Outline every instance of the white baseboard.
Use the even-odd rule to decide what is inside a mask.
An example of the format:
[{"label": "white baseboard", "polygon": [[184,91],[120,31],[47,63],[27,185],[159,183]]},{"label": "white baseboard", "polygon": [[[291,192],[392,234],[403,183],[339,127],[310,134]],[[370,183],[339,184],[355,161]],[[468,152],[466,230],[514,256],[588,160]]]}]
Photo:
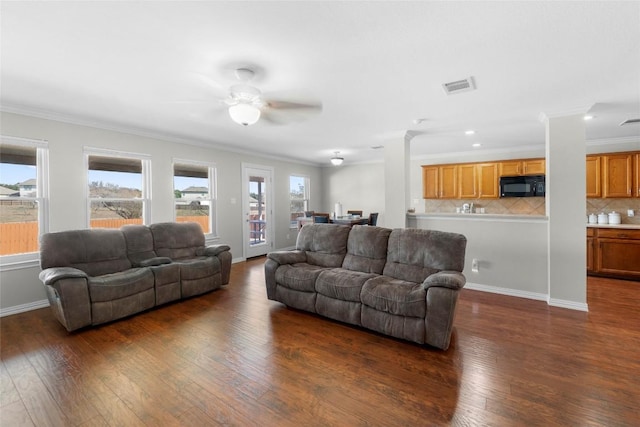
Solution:
[{"label": "white baseboard", "polygon": [[49,307],[49,301],[45,299],[24,304],[0,309],[0,317],[3,317],[25,312],[42,308]]},{"label": "white baseboard", "polygon": [[581,311],[588,312],[588,303],[580,303],[572,301],[549,298],[547,302],[548,305],[557,307],[564,308]]},{"label": "white baseboard", "polygon": [[524,298],[543,301],[547,301],[549,295],[545,294],[537,293],[506,288],[492,286],[474,283],[467,282],[463,288],[474,290],[505,295]]},{"label": "white baseboard", "polygon": [[233,264],[246,261],[247,260],[243,257],[239,257],[237,258],[232,258],[232,264]]},{"label": "white baseboard", "polygon": [[474,290],[511,296],[547,302],[548,305],[563,308],[588,312],[588,305],[585,303],[580,303],[572,301],[549,298],[548,294],[545,294],[498,287],[474,283],[467,282],[464,288]]}]

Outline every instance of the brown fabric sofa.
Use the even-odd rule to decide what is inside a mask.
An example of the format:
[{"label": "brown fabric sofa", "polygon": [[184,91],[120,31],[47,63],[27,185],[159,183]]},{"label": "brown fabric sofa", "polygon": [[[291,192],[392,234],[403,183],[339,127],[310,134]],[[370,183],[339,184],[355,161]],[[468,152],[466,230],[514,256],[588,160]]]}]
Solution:
[{"label": "brown fabric sofa", "polygon": [[329,224],[307,224],[299,232],[295,250],[268,253],[265,265],[267,297],[291,307],[315,313],[343,322],[363,327],[391,336],[444,349],[449,346],[458,294],[466,282],[463,271],[467,238],[460,234],[439,231],[412,229],[391,229],[368,226],[345,226]]},{"label": "brown fabric sofa", "polygon": [[205,247],[204,235],[198,223],[159,223],[148,226],[140,225],[128,225],[118,229],[75,230],[44,234],[41,238],[40,249],[41,280],[44,284],[53,313],[63,326],[70,331],[119,319],[169,302],[215,290],[229,282],[232,255],[227,245],[216,245]]}]

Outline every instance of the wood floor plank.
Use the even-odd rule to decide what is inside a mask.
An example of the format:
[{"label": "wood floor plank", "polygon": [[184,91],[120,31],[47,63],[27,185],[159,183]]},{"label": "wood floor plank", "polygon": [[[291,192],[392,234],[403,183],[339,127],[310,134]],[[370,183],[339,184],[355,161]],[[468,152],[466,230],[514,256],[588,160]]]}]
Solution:
[{"label": "wood floor plank", "polygon": [[588,277],[588,313],[549,307],[547,303],[463,289],[457,309],[451,346],[446,352],[417,345],[292,309],[266,299],[262,258],[232,265],[231,283],[218,291],[163,306],[123,320],[69,334],[55,320],[48,308],[0,318],[0,426],[28,425],[81,426],[323,426],[332,425],[527,426],[536,425],[633,426],[640,424],[640,283]]}]

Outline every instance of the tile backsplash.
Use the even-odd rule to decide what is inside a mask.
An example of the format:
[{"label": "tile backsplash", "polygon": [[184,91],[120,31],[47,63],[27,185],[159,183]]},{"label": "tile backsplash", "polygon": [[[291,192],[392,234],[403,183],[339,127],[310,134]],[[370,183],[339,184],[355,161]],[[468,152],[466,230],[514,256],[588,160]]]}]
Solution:
[{"label": "tile backsplash", "polygon": [[[611,199],[597,198],[591,199],[590,197],[587,201],[587,215],[592,213],[597,214],[602,212],[607,213],[614,211],[621,214],[621,224],[640,224],[640,198],[611,198]],[[626,212],[630,209],[634,209],[634,217],[629,217]]]},{"label": "tile backsplash", "polygon": [[[425,212],[442,213],[455,213],[457,207],[461,207],[465,203],[469,204],[474,203],[475,208],[484,208],[486,214],[538,215],[545,215],[545,198],[541,197],[531,197],[527,198],[506,198],[482,200],[474,199],[465,200],[453,199],[424,199]],[[586,209],[587,207],[586,215],[593,213],[597,214],[603,212],[608,213],[613,211],[621,213],[621,224],[640,224],[640,198],[601,199],[587,199]],[[629,209],[634,210],[634,216],[630,217],[626,214]]]},{"label": "tile backsplash", "polygon": [[545,198],[541,197],[530,197],[528,198],[511,198],[489,199],[485,200],[473,199],[466,200],[462,199],[425,199],[425,212],[446,213],[455,213],[457,207],[461,207],[464,203],[473,204],[475,209],[484,208],[486,214],[502,214],[525,215],[545,215]]}]

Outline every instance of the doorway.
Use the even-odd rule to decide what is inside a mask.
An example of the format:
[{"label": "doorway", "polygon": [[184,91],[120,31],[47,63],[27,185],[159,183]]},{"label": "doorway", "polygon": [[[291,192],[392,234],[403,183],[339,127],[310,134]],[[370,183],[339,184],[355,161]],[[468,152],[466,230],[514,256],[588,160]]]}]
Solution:
[{"label": "doorway", "polygon": [[272,249],[273,235],[272,218],[273,212],[272,193],[272,181],[273,169],[269,167],[242,163],[244,195],[242,201],[244,220],[243,235],[245,259],[264,255]]}]

